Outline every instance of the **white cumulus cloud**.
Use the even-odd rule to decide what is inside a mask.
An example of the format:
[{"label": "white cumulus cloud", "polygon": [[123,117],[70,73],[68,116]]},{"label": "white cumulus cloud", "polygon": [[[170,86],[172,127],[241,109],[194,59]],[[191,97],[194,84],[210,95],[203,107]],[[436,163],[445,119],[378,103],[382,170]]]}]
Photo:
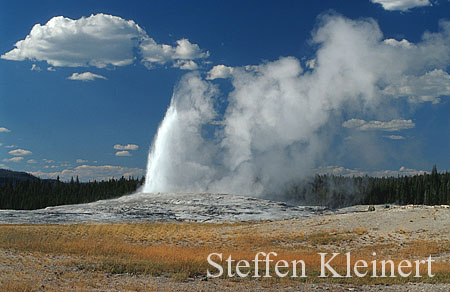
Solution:
[{"label": "white cumulus cloud", "polygon": [[32,159],[31,159],[26,162],[29,164],[35,164],[38,162],[36,160]]},{"label": "white cumulus cloud", "polygon": [[0,133],[9,133],[12,132],[8,129],[4,127],[0,127]]},{"label": "white cumulus cloud", "polygon": [[89,161],[82,159],[81,159],[77,159],[76,162],[79,163],[85,163]]},{"label": "white cumulus cloud", "polygon": [[18,157],[14,157],[7,159],[3,159],[4,162],[12,162],[17,163],[23,160],[24,158],[20,156],[16,156]]},{"label": "white cumulus cloud", "polygon": [[175,53],[173,57],[171,58],[178,59],[194,59],[205,58],[209,56],[209,52],[203,52],[197,44],[193,44],[187,39],[182,39],[177,41],[177,46],[175,49]]},{"label": "white cumulus cloud", "polygon": [[431,4],[429,0],[371,0],[372,3],[376,3],[381,5],[385,10],[393,11],[397,10],[402,11],[406,11],[413,8],[417,7],[430,6]]},{"label": "white cumulus cloud", "polygon": [[14,49],[1,56],[4,59],[21,61],[26,59],[44,61],[53,66],[63,66],[72,67],[93,66],[101,68],[109,65],[120,66],[131,64],[134,59],[132,50],[138,44],[138,38],[146,35],[145,31],[140,28],[134,21],[100,13],[75,20],[61,16],[54,17],[48,21],[45,25],[35,24],[26,39],[17,42]]},{"label": "white cumulus cloud", "polygon": [[385,38],[384,43],[390,45],[394,47],[409,48],[415,47],[414,46],[414,44],[410,43],[408,40],[404,39],[403,39],[400,41],[390,38],[392,39],[386,39]]},{"label": "white cumulus cloud", "polygon": [[386,87],[383,91],[384,94],[392,96],[396,98],[401,97],[406,97],[409,101],[414,103],[429,102],[436,104],[440,102],[440,96],[450,96],[450,75],[441,69],[435,69],[420,76],[405,76],[397,82]]},{"label": "white cumulus cloud", "polygon": [[152,38],[146,37],[140,45],[140,49],[142,56],[142,61],[148,68],[152,68],[154,64],[163,64],[173,62],[174,66],[182,69],[191,70],[197,65],[193,62],[188,62],[188,60],[192,60],[205,58],[209,56],[209,52],[203,52],[197,44],[193,44],[187,39],[182,39],[177,41],[177,46],[175,47],[164,44],[157,44]]},{"label": "white cumulus cloud", "polygon": [[116,150],[138,150],[139,148],[139,146],[135,144],[131,144],[123,145],[117,144],[112,147]]},{"label": "white cumulus cloud", "polygon": [[206,79],[208,80],[212,80],[220,78],[226,78],[230,77],[233,72],[233,68],[228,66],[222,65],[216,65],[209,71],[207,76]]},{"label": "white cumulus cloud", "polygon": [[17,150],[12,150],[8,152],[11,155],[18,156],[22,156],[31,155],[32,153],[31,151],[22,149],[15,149]]},{"label": "white cumulus cloud", "polygon": [[107,80],[107,78],[101,75],[96,74],[89,72],[86,72],[82,73],[74,73],[70,76],[66,78],[70,80],[88,81],[92,81],[96,79],[102,79]]},{"label": "white cumulus cloud", "polygon": [[173,64],[173,68],[174,67],[184,70],[194,70],[198,69],[198,64],[191,60],[178,60]]},{"label": "white cumulus cloud", "polygon": [[131,156],[131,153],[129,151],[125,151],[125,150],[123,151],[119,151],[115,153],[115,156],[127,157]]},{"label": "white cumulus cloud", "polygon": [[[209,52],[205,52],[197,45],[184,38],[177,41],[175,46],[157,43],[137,24],[132,20],[126,20],[120,17],[100,13],[78,19],[72,19],[61,16],[52,17],[45,25],[36,24],[25,38],[15,43],[15,48],[3,54],[1,59],[20,61],[27,60],[46,61],[50,66],[47,70],[52,71],[54,67],[86,67],[91,66],[99,68],[110,66],[123,66],[131,64],[138,58],[150,69],[154,63],[162,65],[168,63],[177,64],[180,69],[192,70],[195,66],[191,61],[197,59],[209,57]],[[185,60],[184,64],[176,62],[180,60]]]},{"label": "white cumulus cloud", "polygon": [[388,131],[398,131],[406,129],[414,128],[415,124],[412,120],[407,120],[397,119],[389,121],[367,121],[359,119],[351,119],[344,122],[342,126],[346,128],[352,128],[357,129],[363,131],[375,130]]}]

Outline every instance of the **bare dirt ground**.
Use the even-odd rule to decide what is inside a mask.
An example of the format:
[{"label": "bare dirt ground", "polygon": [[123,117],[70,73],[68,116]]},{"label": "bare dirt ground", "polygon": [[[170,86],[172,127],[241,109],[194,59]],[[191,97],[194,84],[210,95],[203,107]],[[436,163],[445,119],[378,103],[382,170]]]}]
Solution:
[{"label": "bare dirt ground", "polygon": [[450,284],[441,283],[437,284],[421,283],[410,283],[402,285],[363,285],[319,283],[263,283],[259,281],[233,281],[221,279],[210,279],[206,282],[204,278],[177,281],[167,277],[153,277],[145,275],[113,274],[81,270],[72,265],[79,258],[68,256],[45,256],[41,254],[5,251],[0,252],[0,279],[2,285],[0,291],[99,291],[220,291],[450,291]]},{"label": "bare dirt ground", "polygon": [[[430,241],[439,244],[446,245],[450,240],[450,206],[418,206],[408,205],[406,206],[376,206],[376,210],[372,212],[363,212],[339,214],[298,220],[288,220],[264,224],[249,228],[257,230],[251,232],[265,233],[288,234],[294,230],[304,232],[306,236],[312,234],[320,232],[335,233],[341,233],[351,230],[355,231],[360,235],[345,246],[337,246],[332,248],[338,252],[335,248],[342,248],[343,251],[350,251],[372,246],[376,244],[388,244],[395,248],[403,246],[410,242],[418,240]],[[445,252],[434,256],[438,256],[440,260],[449,262],[450,258],[450,253]],[[360,209],[365,210],[367,206],[361,206]],[[312,245],[316,248],[320,245]]]},{"label": "bare dirt ground", "polygon": [[[330,252],[343,252],[375,248],[380,255],[391,256],[401,251],[403,257],[411,259],[424,256],[428,251],[438,263],[448,264],[450,260],[450,208],[446,206],[433,207],[421,206],[395,206],[388,208],[377,206],[376,211],[329,215],[302,219],[260,222],[245,224],[217,225],[215,232],[221,236],[232,233],[262,234],[267,238],[278,238],[277,246],[286,250],[293,249],[299,245],[319,251]],[[37,250],[29,251],[17,248],[0,247],[0,291],[450,291],[450,270],[443,270],[447,274],[446,281],[439,283],[413,282],[400,284],[380,284],[374,285],[321,282],[266,281],[245,279],[208,279],[203,276],[181,279],[165,276],[153,276],[144,274],[112,273],[106,271],[86,269],[79,266],[89,260],[89,254],[53,253]],[[316,234],[325,234],[341,236],[350,232],[353,236],[342,240],[326,240],[321,236],[318,241]],[[414,242],[432,243],[432,248],[426,247],[418,253],[419,247],[413,248],[408,245]],[[293,235],[303,234],[307,240],[298,243]]]}]

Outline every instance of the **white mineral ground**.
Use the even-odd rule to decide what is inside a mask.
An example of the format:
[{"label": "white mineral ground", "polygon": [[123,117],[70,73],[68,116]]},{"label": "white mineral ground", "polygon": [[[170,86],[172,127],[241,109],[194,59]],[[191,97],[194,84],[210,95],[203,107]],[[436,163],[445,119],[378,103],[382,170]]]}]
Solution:
[{"label": "white mineral ground", "polygon": [[[19,210],[0,210],[0,223],[23,223],[36,224],[59,223],[79,223],[86,222],[109,223],[155,221],[181,221],[214,222],[259,221],[266,220],[278,220],[299,218],[315,216],[343,211],[331,211],[321,207],[309,206],[292,206],[285,203],[243,196],[214,194],[170,193],[137,193],[115,199],[105,200],[84,204],[49,207],[44,209],[27,211]],[[357,207],[344,210],[344,212],[352,212],[360,209]]]}]

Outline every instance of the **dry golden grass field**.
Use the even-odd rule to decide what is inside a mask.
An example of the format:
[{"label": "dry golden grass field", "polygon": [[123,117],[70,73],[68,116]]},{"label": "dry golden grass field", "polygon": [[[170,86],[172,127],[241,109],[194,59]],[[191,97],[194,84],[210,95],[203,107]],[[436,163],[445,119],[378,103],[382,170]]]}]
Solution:
[{"label": "dry golden grass field", "polygon": [[[367,290],[376,287],[393,288],[409,287],[428,290],[450,291],[450,208],[415,208],[411,207],[350,214],[332,215],[313,218],[267,222],[218,224],[165,222],[160,223],[97,224],[46,225],[0,225],[0,291],[209,291],[213,290],[262,291],[288,290],[319,291],[323,289],[339,291],[352,288]],[[391,259],[396,263],[403,259],[424,259],[431,255],[437,261],[432,265],[435,276],[431,278],[426,276],[425,266],[421,266],[422,278],[409,277],[379,278],[364,277],[342,278],[319,278],[320,262],[319,252],[351,252],[353,259],[364,259],[368,262],[375,259]],[[258,251],[274,251],[278,253],[277,258],[289,261],[303,259],[307,267],[307,278],[230,278],[206,279],[206,272],[209,267],[206,258],[211,252],[222,253],[225,258],[232,254],[233,259],[246,259],[251,261]],[[337,272],[345,270],[346,260],[343,255],[334,261]]]}]

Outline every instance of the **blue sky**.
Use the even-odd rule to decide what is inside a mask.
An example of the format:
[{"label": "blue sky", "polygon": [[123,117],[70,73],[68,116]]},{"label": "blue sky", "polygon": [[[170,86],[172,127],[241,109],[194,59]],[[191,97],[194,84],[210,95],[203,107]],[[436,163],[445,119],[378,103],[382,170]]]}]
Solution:
[{"label": "blue sky", "polygon": [[[316,58],[318,44],[312,41],[314,33],[322,25],[324,13],[355,21],[373,19],[382,33],[381,41],[391,39],[391,46],[412,46],[423,41],[424,32],[438,33],[448,51],[449,34],[439,23],[450,18],[450,1],[398,0],[393,4],[388,1],[355,0],[350,1],[41,1],[24,4],[16,1],[3,1],[0,13],[0,55],[0,167],[30,172],[45,177],[61,176],[66,179],[78,175],[84,180],[126,175],[141,176],[145,171],[149,147],[168,106],[175,86],[186,73],[197,71],[221,90],[221,95],[224,99],[233,88],[225,70],[276,61],[281,57],[296,57],[304,69],[315,70],[310,61]],[[448,52],[435,49],[444,55],[409,75],[410,69],[405,69],[403,83],[390,86],[391,100],[377,103],[375,115],[370,110],[333,112],[339,122],[329,139],[329,148],[314,166],[317,170],[345,174],[411,174],[421,170],[430,170],[434,163],[441,170],[450,169],[450,107],[449,100],[450,88]],[[14,45],[27,37],[35,24],[40,24],[27,46],[17,49]],[[210,70],[219,64],[224,70],[213,76]],[[89,25],[93,35],[77,34]],[[425,93],[420,79],[431,87]],[[53,18],[52,29],[45,24]],[[407,86],[406,93],[399,92]],[[97,15],[95,22],[91,15]]]}]

